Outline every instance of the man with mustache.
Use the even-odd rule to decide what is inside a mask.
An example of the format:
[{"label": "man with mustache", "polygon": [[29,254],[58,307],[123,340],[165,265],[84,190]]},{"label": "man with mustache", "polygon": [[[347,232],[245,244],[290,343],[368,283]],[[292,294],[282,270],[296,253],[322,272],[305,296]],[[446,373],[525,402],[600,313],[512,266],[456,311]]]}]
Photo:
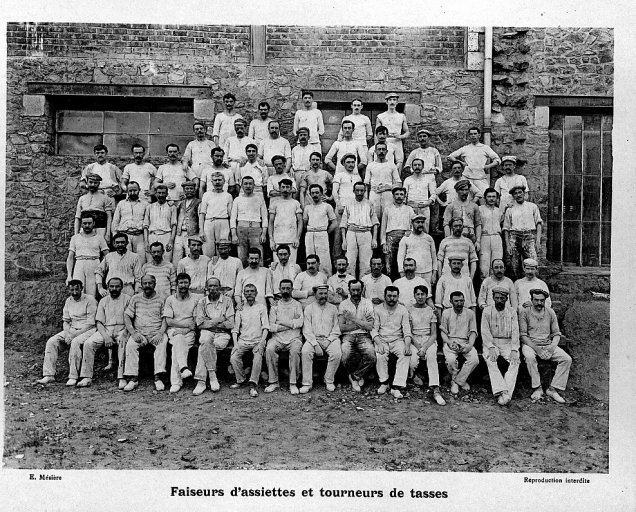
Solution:
[{"label": "man with mustache", "polygon": [[138,195],[140,200],[150,204],[154,180],[157,173],[157,168],[149,162],[144,162],[145,153],[146,151],[143,145],[136,143],[131,146],[133,158],[133,162],[125,166],[121,179],[123,191],[126,191],[130,182],[136,182],[140,188]]},{"label": "man with mustache", "polygon": [[130,181],[127,185],[127,198],[117,204],[113,218],[112,229],[114,233],[121,232],[126,233],[129,238],[129,250],[139,255],[144,264],[147,259],[143,228],[143,224],[146,210],[150,203],[150,198],[143,201],[139,199],[140,187],[136,181]]}]

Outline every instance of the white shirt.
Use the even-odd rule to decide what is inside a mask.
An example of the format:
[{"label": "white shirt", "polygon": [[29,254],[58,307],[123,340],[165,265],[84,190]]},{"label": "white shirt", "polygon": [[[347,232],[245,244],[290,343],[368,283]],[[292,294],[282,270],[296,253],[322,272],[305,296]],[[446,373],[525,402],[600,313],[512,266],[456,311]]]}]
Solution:
[{"label": "white shirt", "polygon": [[483,167],[487,164],[489,160],[501,162],[499,156],[488,146],[482,143],[473,144],[471,143],[460,148],[449,155],[452,158],[463,158],[467,165],[464,167],[463,176],[470,179],[483,179],[487,177]]},{"label": "white shirt", "polygon": [[182,184],[186,181],[196,178],[195,172],[190,167],[187,172],[184,172],[181,162],[174,164],[168,163],[160,166],[157,172],[156,178],[165,184],[172,183],[177,185],[173,188],[168,190],[168,200],[171,201],[180,200],[181,196],[183,193]]},{"label": "white shirt", "polygon": [[157,168],[148,162],[145,162],[140,165],[133,163],[126,165],[122,175],[122,179],[127,179],[129,183],[134,181],[138,183],[140,187],[140,197],[147,191],[150,189],[150,180],[155,177],[157,173]]},{"label": "white shirt", "polygon": [[[354,123],[354,128],[352,136],[353,139],[363,146],[367,146],[367,138],[372,137],[372,134],[367,133],[367,125],[372,130],[370,118],[363,114],[353,115],[355,114],[350,114],[342,118],[342,122],[346,121],[350,121]],[[338,140],[342,140],[342,129],[341,127],[338,136]]]},{"label": "white shirt", "polygon": [[269,131],[268,129],[269,123],[274,120],[268,117],[264,121],[259,117],[252,120],[249,125],[248,136],[253,139],[258,143],[265,139],[269,138]]},{"label": "white shirt", "polygon": [[292,155],[291,147],[289,141],[281,136],[277,137],[279,138],[273,139],[270,137],[262,140],[259,145],[258,154],[262,158],[265,165],[269,166],[273,166],[271,159],[273,156],[280,155],[284,156],[289,161]]},{"label": "white shirt", "polygon": [[218,145],[223,148],[227,138],[237,135],[234,128],[234,122],[238,119],[244,119],[240,114],[236,113],[229,115],[225,112],[217,114],[214,121],[213,130],[213,136],[219,136]]},{"label": "white shirt", "polygon": [[212,164],[211,150],[216,147],[213,141],[206,139],[202,141],[196,139],[189,142],[183,154],[183,160],[190,162],[190,166],[196,177],[200,177],[204,166]]},{"label": "white shirt", "polygon": [[309,110],[302,109],[296,111],[294,122],[294,135],[297,135],[298,128],[305,127],[310,130],[309,143],[310,144],[320,143],[320,136],[325,132],[322,112],[316,108],[313,108]]},{"label": "white shirt", "polygon": [[213,189],[205,192],[202,198],[199,208],[199,214],[204,214],[206,220],[217,219],[229,219],[233,202],[232,196],[226,192],[217,193]]}]

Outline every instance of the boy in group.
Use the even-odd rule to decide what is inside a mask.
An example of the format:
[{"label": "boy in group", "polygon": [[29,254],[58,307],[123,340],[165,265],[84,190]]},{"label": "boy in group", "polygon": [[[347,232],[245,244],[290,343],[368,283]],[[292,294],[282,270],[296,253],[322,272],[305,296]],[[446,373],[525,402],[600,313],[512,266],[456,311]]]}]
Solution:
[{"label": "boy in group", "polygon": [[414,212],[418,214],[424,215],[426,219],[424,228],[426,233],[429,233],[430,227],[430,206],[437,200],[435,174],[429,173],[423,174],[424,162],[421,158],[414,158],[411,163],[413,174],[405,179],[403,185],[406,190],[406,204],[413,208]]},{"label": "boy in group", "polygon": [[321,111],[314,106],[313,93],[309,91],[303,91],[302,96],[302,108],[296,111],[294,118],[293,135],[297,135],[299,128],[304,127],[309,128],[309,145],[312,146],[312,151],[322,152],[320,138],[324,133],[325,130],[323,118]]},{"label": "boy in group", "polygon": [[305,232],[305,250],[307,254],[316,254],[324,262],[323,266],[323,270],[327,276],[331,275],[332,271],[329,235],[338,229],[336,217],[332,206],[324,202],[324,190],[321,185],[315,184],[309,185],[309,190],[311,201],[304,206],[303,211],[303,221]]},{"label": "boy in group", "polygon": [[146,203],[150,203],[153,189],[153,184],[157,171],[155,166],[148,162],[144,162],[145,150],[144,146],[138,143],[132,144],[133,163],[127,164],[124,169],[121,179],[122,188],[125,192],[130,182],[136,182],[140,188],[138,195],[140,200]]},{"label": "boy in group", "polygon": [[104,257],[110,252],[106,243],[103,237],[97,234],[94,230],[94,218],[92,212],[82,212],[81,217],[81,232],[72,236],[69,245],[69,250],[66,264],[67,272],[67,284],[72,280],[81,280],[85,293],[93,297],[96,297],[97,288],[95,278],[95,271],[100,262],[100,257]]},{"label": "boy in group", "polygon": [[375,146],[377,159],[369,164],[366,169],[364,182],[367,187],[367,196],[369,200],[373,205],[377,216],[381,220],[383,209],[394,201],[391,192],[394,187],[401,187],[401,182],[397,167],[386,159],[387,149],[386,143],[382,143],[378,142]]},{"label": "boy in group", "polygon": [[99,144],[94,147],[94,154],[97,161],[87,165],[82,171],[80,179],[80,187],[84,181],[88,186],[88,176],[92,174],[99,176],[100,178],[98,187],[100,192],[106,194],[109,198],[113,198],[121,193],[121,171],[117,166],[107,161],[108,149],[104,144]]},{"label": "boy in group", "polygon": [[222,148],[225,146],[225,142],[229,137],[236,136],[234,128],[236,120],[243,119],[242,116],[234,111],[236,101],[236,97],[231,93],[226,93],[223,97],[224,111],[217,114],[214,120],[212,139],[215,145]]},{"label": "boy in group", "polygon": [[[168,192],[167,196],[168,204],[176,207],[185,196],[182,186],[185,181],[194,181],[197,187],[201,173],[197,174],[193,168],[189,167],[185,167],[179,163],[179,145],[171,143],[166,146],[166,150],[168,158],[168,162],[160,166],[157,171],[156,182],[167,186]],[[202,166],[198,168],[202,170]]]},{"label": "boy in group", "polygon": [[245,300],[241,308],[236,312],[234,324],[232,331],[233,347],[230,360],[236,379],[236,383],[229,386],[233,389],[241,387],[244,383],[247,377],[244,372],[243,357],[246,352],[253,352],[253,358],[249,383],[249,393],[252,398],[258,396],[257,386],[259,381],[269,328],[269,322],[266,306],[262,303],[256,303],[257,290],[254,284],[246,284],[243,289]]},{"label": "boy in group", "polygon": [[405,173],[411,174],[411,167],[414,160],[419,158],[422,162],[423,168],[423,174],[429,174],[433,176],[443,171],[442,162],[440,153],[437,149],[429,145],[432,134],[430,131],[423,128],[417,129],[417,140],[420,146],[412,151],[409,155],[405,164],[404,169]]},{"label": "boy in group", "polygon": [[423,358],[426,362],[430,389],[437,404],[441,406],[446,404],[439,387],[439,370],[437,360],[437,317],[434,310],[427,305],[428,288],[424,285],[419,285],[414,288],[415,303],[408,308],[411,321],[413,341],[410,359],[410,372],[413,376],[414,383],[419,386],[424,386],[421,378],[415,374],[419,363]]},{"label": "boy in group", "polygon": [[198,223],[199,229],[199,235],[203,242],[204,254],[209,257],[213,257],[216,253],[216,245],[219,240],[224,239],[229,239],[230,235],[230,228],[229,221],[233,204],[232,196],[228,192],[223,190],[224,184],[224,179],[222,173],[215,173],[212,177],[212,188],[204,193],[203,197],[199,206],[199,219]]},{"label": "boy in group", "polygon": [[[196,138],[188,143],[181,159],[182,167],[184,173],[190,169],[198,179],[200,178],[204,167],[211,165],[212,161],[211,152],[216,146],[214,142],[206,138],[206,128],[204,124],[196,121],[193,125],[193,130]],[[170,146],[176,147],[176,159],[178,159],[179,147],[175,144],[171,144],[166,148],[166,152]],[[170,159],[170,151],[168,155]]]},{"label": "boy in group", "polygon": [[396,108],[399,101],[399,95],[394,92],[386,94],[385,98],[387,105],[387,111],[377,115],[376,126],[386,126],[389,132],[387,141],[394,144],[395,150],[396,160],[400,162],[397,166],[399,171],[401,172],[404,159],[403,140],[408,139],[410,134],[405,114],[397,112]]}]

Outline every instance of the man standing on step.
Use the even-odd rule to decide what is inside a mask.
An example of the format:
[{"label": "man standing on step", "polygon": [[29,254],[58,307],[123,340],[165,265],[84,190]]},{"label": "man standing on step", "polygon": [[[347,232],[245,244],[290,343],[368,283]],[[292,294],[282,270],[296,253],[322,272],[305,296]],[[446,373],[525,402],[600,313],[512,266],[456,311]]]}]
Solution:
[{"label": "man standing on step", "polygon": [[379,126],[384,126],[388,128],[389,134],[387,141],[395,145],[396,153],[395,152],[396,160],[400,162],[398,166],[398,171],[402,171],[402,162],[404,162],[404,154],[403,141],[409,138],[410,134],[405,114],[397,112],[396,108],[399,101],[399,95],[394,92],[386,94],[385,98],[387,105],[387,111],[377,115],[376,129]]}]

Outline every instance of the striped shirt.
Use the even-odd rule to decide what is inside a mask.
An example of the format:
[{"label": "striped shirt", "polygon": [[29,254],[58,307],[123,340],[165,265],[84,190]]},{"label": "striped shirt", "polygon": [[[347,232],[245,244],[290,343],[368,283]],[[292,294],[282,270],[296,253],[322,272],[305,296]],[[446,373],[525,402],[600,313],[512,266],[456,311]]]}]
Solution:
[{"label": "striped shirt", "polygon": [[464,203],[458,197],[450,204],[446,208],[444,215],[444,225],[447,226],[455,218],[462,218],[464,228],[470,228],[474,229],[482,223],[479,206],[468,198]]},{"label": "striped shirt", "polygon": [[142,277],[146,275],[151,275],[155,277],[156,281],[155,292],[159,295],[165,298],[169,296],[176,288],[176,269],[172,263],[164,261],[159,265],[155,265],[153,261],[146,263],[142,265]]},{"label": "striped shirt", "polygon": [[131,320],[136,331],[147,337],[156,335],[160,330],[162,323],[164,299],[154,293],[152,297],[148,298],[142,293],[138,293],[132,297],[125,311],[125,315]]},{"label": "striped shirt", "polygon": [[187,256],[179,260],[177,264],[177,274],[183,273],[187,273],[191,279],[190,288],[192,292],[198,292],[202,293],[206,286],[207,274],[207,270],[210,259],[207,255],[200,255],[197,259]]},{"label": "striped shirt", "polygon": [[97,307],[96,321],[105,326],[109,332],[114,333],[121,331],[125,328],[124,319],[124,313],[130,301],[131,297],[123,293],[116,299],[114,299],[109,295],[101,299]]},{"label": "striped shirt", "polygon": [[128,199],[119,202],[115,210],[112,223],[112,228],[113,234],[120,231],[127,232],[138,232],[142,231],[145,217],[146,210],[149,206],[148,203],[139,200],[133,201]]},{"label": "striped shirt", "polygon": [[484,351],[498,345],[497,338],[503,338],[509,341],[512,349],[519,349],[520,344],[519,335],[519,324],[516,310],[512,308],[507,303],[502,311],[498,311],[494,305],[486,307],[483,312],[481,320],[481,334]]},{"label": "striped shirt", "polygon": [[379,222],[373,205],[368,199],[364,199],[361,201],[354,200],[346,203],[343,211],[340,226],[342,228],[346,228],[353,226],[360,228],[371,228],[379,224]]},{"label": "striped shirt", "polygon": [[441,274],[450,273],[449,257],[459,257],[464,258],[461,274],[470,275],[470,263],[479,261],[478,259],[474,245],[470,239],[463,237],[458,237],[450,236],[443,239],[440,244],[437,256],[439,264],[442,268]]},{"label": "striped shirt", "polygon": [[106,255],[95,271],[96,280],[98,284],[108,283],[111,278],[116,277],[122,279],[124,286],[129,285],[134,287],[136,283],[140,283],[142,275],[142,266],[141,259],[139,255],[128,250],[122,255],[115,251]]},{"label": "striped shirt", "polygon": [[158,232],[169,233],[174,225],[176,228],[177,220],[177,210],[174,206],[170,206],[167,202],[163,204],[157,202],[149,205],[145,211],[144,222],[144,228],[148,228],[150,233]]}]

